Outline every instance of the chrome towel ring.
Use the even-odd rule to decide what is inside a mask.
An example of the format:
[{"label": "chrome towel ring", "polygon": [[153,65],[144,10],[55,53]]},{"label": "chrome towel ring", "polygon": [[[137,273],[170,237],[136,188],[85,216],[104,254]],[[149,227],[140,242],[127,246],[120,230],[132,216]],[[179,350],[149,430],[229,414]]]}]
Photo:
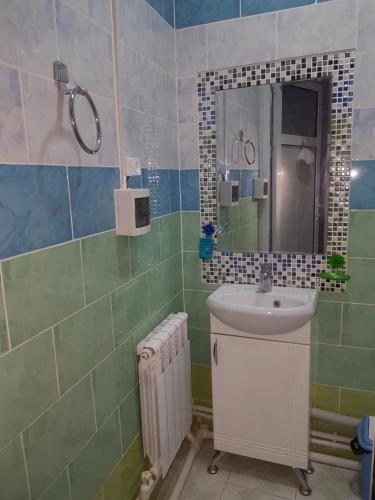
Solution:
[{"label": "chrome towel ring", "polygon": [[[256,151],[254,143],[250,140],[246,140],[244,148],[245,157],[247,162],[250,166],[254,165],[256,158]],[[249,146],[251,147],[252,151],[252,157],[250,160],[248,152]]]},{"label": "chrome towel ring", "polygon": [[[68,70],[66,65],[60,61],[54,61],[54,78],[58,83],[59,87],[64,94],[69,96],[69,113],[70,123],[75,136],[81,148],[87,153],[92,155],[97,153],[101,147],[102,139],[101,126],[99,116],[94,102],[89,93],[86,89],[79,85],[72,88],[67,88],[68,78]],[[79,131],[75,114],[75,100],[77,95],[85,97],[92,111],[94,118],[96,129],[96,146],[92,149],[86,145]]]}]

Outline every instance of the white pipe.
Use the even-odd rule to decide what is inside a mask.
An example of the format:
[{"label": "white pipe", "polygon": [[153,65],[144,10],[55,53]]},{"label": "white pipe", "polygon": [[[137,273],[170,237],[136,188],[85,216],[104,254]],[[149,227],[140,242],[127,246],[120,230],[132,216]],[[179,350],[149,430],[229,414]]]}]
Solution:
[{"label": "white pipe", "polygon": [[161,469],[160,465],[156,462],[148,471],[144,471],[141,475],[141,484],[140,488],[139,493],[136,500],[149,500],[154,489],[158,481],[161,476]]},{"label": "white pipe", "polygon": [[213,409],[210,407],[205,407],[207,406],[193,404],[192,409],[193,407],[193,411],[203,412],[204,413],[213,414]]},{"label": "white pipe", "polygon": [[312,438],[310,443],[320,445],[331,448],[341,449],[345,450],[350,451],[350,447],[348,444],[340,443],[322,439],[316,438]]},{"label": "white pipe", "polygon": [[360,462],[348,459],[320,453],[316,452],[310,452],[310,458],[312,461],[326,464],[344,468],[352,470],[357,471],[361,470],[361,466]]},{"label": "white pipe", "polygon": [[323,410],[316,408],[312,408],[311,414],[312,418],[327,423],[340,425],[352,428],[356,428],[360,421],[360,420],[355,418],[344,415],[341,415],[336,413]]},{"label": "white pipe", "polygon": [[347,443],[349,444],[351,442],[351,438],[342,436],[337,434],[338,433],[327,433],[313,430],[312,432],[311,430],[311,436],[314,437],[334,442]]},{"label": "white pipe", "polygon": [[202,426],[198,431],[194,437],[190,432],[187,436],[190,442],[190,448],[184,464],[179,475],[179,476],[169,497],[169,500],[177,500],[179,499],[191,469],[195,459],[199,452],[204,440],[209,439],[213,439],[213,433],[206,428]]}]

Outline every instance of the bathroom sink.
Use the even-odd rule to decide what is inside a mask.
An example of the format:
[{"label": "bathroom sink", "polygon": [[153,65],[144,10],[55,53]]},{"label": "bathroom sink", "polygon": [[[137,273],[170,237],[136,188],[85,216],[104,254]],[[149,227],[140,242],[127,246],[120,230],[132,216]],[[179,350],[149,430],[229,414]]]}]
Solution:
[{"label": "bathroom sink", "polygon": [[224,284],[207,298],[207,302],[210,312],[224,324],[241,331],[256,334],[282,334],[296,330],[310,321],[316,310],[317,298],[317,292],[310,289],[306,289],[274,286],[271,292],[265,293],[259,293],[257,285],[238,285]]}]

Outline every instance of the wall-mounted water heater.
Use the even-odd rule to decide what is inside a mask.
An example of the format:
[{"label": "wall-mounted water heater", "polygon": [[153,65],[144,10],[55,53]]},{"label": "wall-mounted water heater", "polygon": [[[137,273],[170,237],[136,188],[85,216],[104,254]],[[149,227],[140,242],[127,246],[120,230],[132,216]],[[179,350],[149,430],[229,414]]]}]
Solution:
[{"label": "wall-mounted water heater", "polygon": [[114,191],[116,226],[116,235],[136,236],[144,234],[150,231],[151,227],[150,216],[150,193],[149,189],[142,188],[136,189],[131,189],[127,187],[127,177],[133,175],[141,175],[140,162],[138,158],[125,158],[125,169],[126,173],[122,178],[122,184],[121,188]]},{"label": "wall-mounted water heater", "polygon": [[222,180],[219,184],[220,205],[224,207],[227,206],[234,206],[238,205],[239,201],[239,181],[226,181]]}]

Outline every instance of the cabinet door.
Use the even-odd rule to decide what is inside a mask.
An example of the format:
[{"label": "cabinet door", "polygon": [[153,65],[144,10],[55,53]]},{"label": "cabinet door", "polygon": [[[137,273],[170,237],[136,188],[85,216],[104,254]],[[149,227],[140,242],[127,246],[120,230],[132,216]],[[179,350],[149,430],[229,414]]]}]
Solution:
[{"label": "cabinet door", "polygon": [[309,410],[309,378],[310,350],[309,346],[280,342],[211,334],[213,397],[214,431],[214,443],[215,449],[298,467],[306,468],[308,460]]}]

